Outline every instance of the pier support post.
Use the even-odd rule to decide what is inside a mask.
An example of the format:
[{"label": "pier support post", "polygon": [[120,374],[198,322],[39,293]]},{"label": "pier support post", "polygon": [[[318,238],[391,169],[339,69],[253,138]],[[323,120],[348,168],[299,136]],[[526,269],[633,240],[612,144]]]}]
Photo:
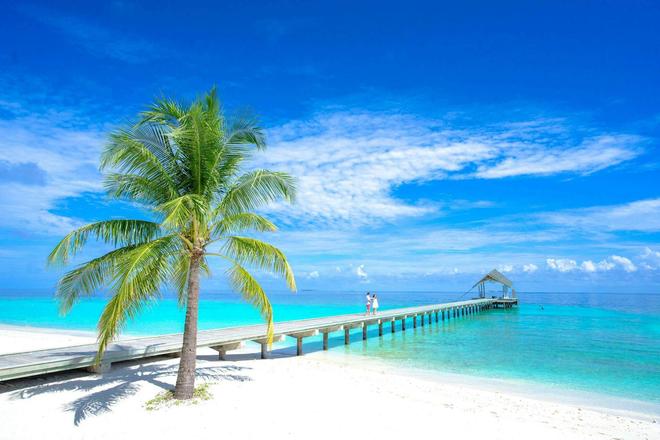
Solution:
[{"label": "pier support post", "polygon": [[219,360],[226,360],[226,353],[227,351],[239,349],[244,347],[244,342],[240,341],[240,342],[229,343],[224,345],[214,346],[210,347],[218,352],[218,356]]},{"label": "pier support post", "polygon": [[311,330],[287,334],[287,335],[291,337],[296,338],[297,342],[296,346],[297,350],[296,349],[297,356],[303,355],[303,338],[305,337],[314,336],[318,335],[319,331],[318,329],[313,329],[315,330]]},{"label": "pier support post", "polygon": [[441,312],[441,320],[444,321],[445,319],[445,312],[443,309]]},{"label": "pier support post", "polygon": [[435,322],[438,323],[439,321],[439,312],[437,309],[435,312]]},{"label": "pier support post", "polygon": [[366,323],[365,322],[362,328],[362,339],[365,340],[367,339],[367,333],[368,327]]},{"label": "pier support post", "polygon": [[394,318],[391,322],[391,333],[395,333],[395,320]]},{"label": "pier support post", "polygon": [[431,325],[432,325],[432,314],[430,311],[428,314],[428,324]]},{"label": "pier support post", "polygon": [[401,321],[401,330],[404,331],[406,330],[406,321],[407,317],[405,315]]},{"label": "pier support post", "polygon": [[350,328],[345,328],[344,331],[344,335],[345,345],[349,345],[350,343]]},{"label": "pier support post", "polygon": [[425,324],[425,315],[422,313],[420,316],[420,323],[423,328]]},{"label": "pier support post", "polygon": [[[261,359],[266,359],[269,357],[268,342],[267,338],[264,338],[260,339],[256,339],[252,341],[260,344],[261,348]],[[273,343],[278,342],[284,341],[285,337],[284,335],[278,335],[274,336],[272,341]]]},{"label": "pier support post", "polygon": [[383,323],[384,322],[380,321],[379,320],[378,327],[379,336],[383,336]]},{"label": "pier support post", "polygon": [[329,333],[341,330],[344,327],[341,325],[336,325],[334,326],[326,327],[319,330],[322,334],[323,338],[323,350],[328,350],[329,342]]},{"label": "pier support post", "polygon": [[416,328],[417,326],[417,316],[415,315],[412,316],[413,328]]}]

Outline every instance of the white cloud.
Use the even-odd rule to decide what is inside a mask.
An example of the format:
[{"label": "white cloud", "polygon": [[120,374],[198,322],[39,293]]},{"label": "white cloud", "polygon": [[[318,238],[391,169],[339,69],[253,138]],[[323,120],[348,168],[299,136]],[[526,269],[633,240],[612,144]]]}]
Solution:
[{"label": "white cloud", "polygon": [[307,276],[308,279],[318,279],[320,275],[318,271],[312,271],[308,273]]},{"label": "white cloud", "polygon": [[498,270],[503,273],[508,273],[513,271],[514,270],[514,266],[509,264],[505,264],[507,265],[502,265],[498,267]]},{"label": "white cloud", "polygon": [[548,259],[546,260],[548,268],[555,271],[564,272],[581,271],[586,273],[605,272],[610,271],[616,268],[620,268],[626,272],[633,272],[637,270],[636,265],[628,258],[616,255],[612,255],[606,259],[604,259],[597,263],[591,260],[585,260],[580,264],[571,259]]},{"label": "white cloud", "polygon": [[532,263],[528,264],[524,264],[523,267],[523,271],[527,273],[532,273],[537,271],[538,270],[538,266]]},{"label": "white cloud", "polygon": [[660,252],[654,251],[648,247],[646,247],[640,258],[642,261],[642,266],[646,269],[652,270],[660,268]]},{"label": "white cloud", "polygon": [[584,260],[580,266],[580,267],[583,271],[588,272],[596,272],[597,268],[593,261],[589,260],[585,261]]},{"label": "white cloud", "polygon": [[309,120],[291,122],[269,130],[270,147],[268,153],[260,158],[260,165],[289,172],[299,179],[299,195],[296,207],[279,210],[281,214],[309,223],[360,224],[426,215],[437,212],[440,207],[417,201],[405,201],[394,197],[391,192],[400,184],[452,178],[500,178],[521,175],[542,175],[560,173],[590,173],[631,159],[640,154],[641,139],[635,136],[612,134],[594,136],[591,132],[570,129],[567,123],[541,120],[528,124],[510,124],[480,128],[449,128],[446,121],[424,119],[409,115],[368,112],[331,112],[317,114]]},{"label": "white cloud", "polygon": [[364,265],[359,265],[356,269],[355,273],[362,281],[366,281],[368,279],[368,275],[364,268]]},{"label": "white cloud", "polygon": [[538,216],[541,220],[550,224],[559,225],[569,228],[578,228],[590,231],[634,231],[651,232],[660,231],[660,198],[635,201],[619,205],[601,206],[542,214]]},{"label": "white cloud", "polygon": [[640,153],[636,150],[629,147],[640,140],[635,136],[617,135],[615,136],[602,136],[586,140],[579,146],[572,148],[552,150],[542,149],[538,145],[524,146],[513,153],[510,157],[506,157],[494,166],[484,165],[479,166],[476,175],[482,178],[497,178],[527,175],[545,175],[570,172],[579,173],[591,173],[634,158]]},{"label": "white cloud", "polygon": [[620,256],[616,255],[613,255],[609,258],[614,262],[620,266],[627,272],[635,272],[638,268],[633,264],[631,260],[625,257]]},{"label": "white cloud", "polygon": [[575,260],[567,259],[554,259],[550,258],[545,261],[547,265],[550,269],[562,272],[569,272],[577,269],[577,264]]},{"label": "white cloud", "polygon": [[102,190],[97,158],[105,135],[97,128],[82,129],[74,126],[75,117],[71,115],[51,112],[32,116],[19,116],[6,120],[0,120],[0,160],[12,167],[21,164],[29,164],[43,174],[43,182],[30,182],[6,178],[0,181],[0,202],[3,208],[3,214],[0,218],[0,226],[29,233],[60,235],[79,224],[76,220],[53,212],[58,202],[65,198],[78,196],[85,192],[97,192]]}]

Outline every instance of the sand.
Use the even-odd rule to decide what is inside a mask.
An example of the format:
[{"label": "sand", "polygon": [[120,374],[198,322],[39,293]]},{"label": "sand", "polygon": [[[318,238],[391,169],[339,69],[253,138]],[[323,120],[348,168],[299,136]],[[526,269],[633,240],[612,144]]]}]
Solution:
[{"label": "sand", "polygon": [[0,355],[10,353],[21,352],[77,345],[86,344],[95,342],[96,338],[95,334],[91,332],[61,330],[55,329],[48,329],[23,326],[0,325]]},{"label": "sand", "polygon": [[[569,402],[560,402],[522,396],[502,388],[483,387],[466,379],[446,381],[409,371],[396,370],[386,365],[356,357],[317,352],[301,357],[289,356],[285,350],[269,360],[257,360],[256,346],[219,362],[213,350],[200,348],[198,355],[198,383],[209,382],[213,399],[194,404],[147,411],[144,403],[174,383],[178,359],[161,359],[150,362],[121,364],[102,376],[83,373],[65,373],[45,378],[29,379],[0,384],[0,439],[75,439],[182,438],[289,439],[418,438],[560,439],[660,439],[660,420],[653,414],[589,408]],[[88,342],[94,336],[33,329],[11,329],[3,326],[0,330],[0,350],[4,352],[63,345]]]}]

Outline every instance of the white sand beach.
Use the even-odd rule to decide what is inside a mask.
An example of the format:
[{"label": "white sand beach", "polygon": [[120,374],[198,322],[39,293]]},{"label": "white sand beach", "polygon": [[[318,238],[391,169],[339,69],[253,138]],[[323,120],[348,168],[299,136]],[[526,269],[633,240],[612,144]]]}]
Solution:
[{"label": "white sand beach", "polygon": [[[199,349],[198,383],[210,382],[213,399],[196,404],[146,411],[144,403],[175,382],[177,359],[161,359],[151,362],[119,364],[103,376],[75,372],[0,384],[0,439],[47,439],[212,438],[261,439],[265,438],[320,439],[445,437],[450,438],[526,439],[660,439],[660,418],[652,414],[603,410],[509,393],[504,389],[483,388],[469,382],[444,381],[403,371],[355,357],[316,352],[300,357],[277,354],[273,359],[257,360],[256,349],[231,355],[227,361],[218,361],[216,353],[209,349]],[[34,329],[3,327],[0,331],[0,349],[3,353],[89,342],[93,335]]]},{"label": "white sand beach", "polygon": [[4,354],[37,350],[60,347],[92,343],[96,340],[96,335],[92,332],[61,330],[57,329],[48,329],[25,326],[0,325],[0,355]]}]

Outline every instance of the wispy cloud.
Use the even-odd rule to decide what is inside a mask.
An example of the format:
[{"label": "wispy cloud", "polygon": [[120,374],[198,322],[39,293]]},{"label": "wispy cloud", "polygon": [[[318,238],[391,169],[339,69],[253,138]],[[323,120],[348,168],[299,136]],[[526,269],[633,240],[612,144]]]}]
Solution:
[{"label": "wispy cloud", "polygon": [[73,115],[54,112],[28,116],[21,115],[8,119],[0,119],[0,162],[2,171],[0,181],[0,203],[4,211],[0,218],[0,227],[31,234],[59,235],[78,224],[78,220],[52,213],[58,202],[68,197],[74,197],[88,191],[101,191],[100,175],[97,170],[98,156],[104,135],[100,127],[82,128],[75,127]]},{"label": "wispy cloud", "polygon": [[271,148],[262,163],[268,167],[287,170],[299,179],[300,194],[296,210],[286,209],[291,217],[310,223],[363,224],[438,213],[439,207],[421,201],[405,202],[392,196],[393,189],[402,184],[444,179],[496,179],[517,176],[529,176],[568,173],[592,173],[635,158],[642,152],[642,138],[627,134],[605,134],[575,127],[563,120],[542,120],[520,125],[510,124],[453,128],[443,119],[429,120],[412,115],[388,113],[331,111],[317,114],[309,120],[293,121],[270,130]]},{"label": "wispy cloud", "polygon": [[631,231],[654,232],[660,231],[660,198],[635,201],[618,205],[600,206],[540,214],[535,217],[549,224],[557,225],[572,229],[582,229],[588,231]]},{"label": "wispy cloud", "polygon": [[640,265],[645,269],[660,269],[660,252],[652,250],[650,247],[646,247],[640,257],[641,262]]},{"label": "wispy cloud", "polygon": [[522,146],[505,157],[493,166],[485,165],[479,165],[476,176],[482,178],[499,178],[516,176],[547,175],[562,173],[576,173],[580,174],[591,173],[610,167],[634,158],[639,155],[639,150],[633,147],[639,143],[639,137],[626,135],[609,135],[587,139],[580,145],[576,147],[554,150],[539,148],[539,145]]},{"label": "wispy cloud", "polygon": [[69,38],[71,42],[81,47],[95,56],[109,58],[133,64],[144,63],[165,56],[169,51],[164,48],[136,35],[128,35],[122,31],[111,29],[86,18],[63,14],[55,10],[32,5],[19,7],[19,11],[39,22],[61,33]]}]

